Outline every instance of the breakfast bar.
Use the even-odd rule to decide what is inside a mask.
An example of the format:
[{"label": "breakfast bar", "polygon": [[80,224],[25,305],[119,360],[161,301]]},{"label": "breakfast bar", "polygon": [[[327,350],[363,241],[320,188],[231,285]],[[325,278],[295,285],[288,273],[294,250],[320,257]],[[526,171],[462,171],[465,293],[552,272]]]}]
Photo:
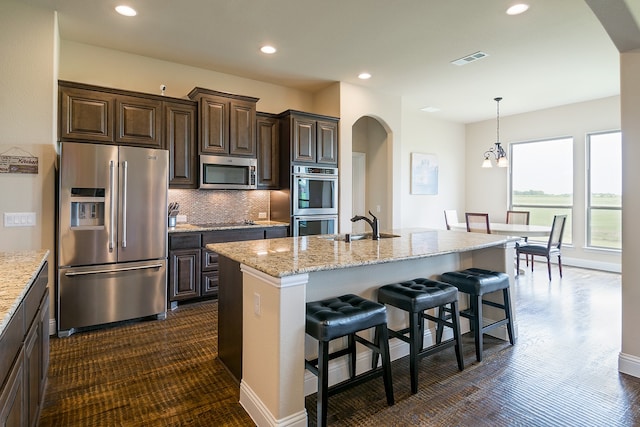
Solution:
[{"label": "breakfast bar", "polygon": [[[516,237],[424,229],[399,229],[379,240],[360,236],[328,235],[210,244],[205,247],[220,254],[219,347],[220,359],[235,373],[240,381],[240,402],[258,426],[307,426],[305,396],[316,391],[315,377],[304,370],[304,356],[313,356],[317,346],[305,333],[305,302],[351,293],[374,300],[379,287],[385,284],[422,277],[436,279],[444,272],[474,267],[506,272],[513,284],[513,260]],[[347,377],[346,364],[337,359],[330,367],[330,382],[335,383]],[[409,353],[406,344],[394,338],[390,343],[392,361]],[[388,327],[397,327],[407,322],[402,312],[389,309]],[[358,371],[370,365],[370,353],[362,349],[358,356]],[[233,348],[233,337],[228,336],[233,329],[241,340],[240,348]],[[435,332],[425,327],[425,346],[431,339]],[[498,338],[507,339],[505,327],[494,332]],[[462,333],[469,330],[468,321],[462,323]],[[493,319],[491,310],[484,312],[485,318]],[[237,322],[232,325],[228,324],[235,314]],[[469,303],[461,299],[461,309]],[[517,336],[517,319],[515,315],[515,332]],[[501,296],[496,294],[497,301],[502,302]]]}]

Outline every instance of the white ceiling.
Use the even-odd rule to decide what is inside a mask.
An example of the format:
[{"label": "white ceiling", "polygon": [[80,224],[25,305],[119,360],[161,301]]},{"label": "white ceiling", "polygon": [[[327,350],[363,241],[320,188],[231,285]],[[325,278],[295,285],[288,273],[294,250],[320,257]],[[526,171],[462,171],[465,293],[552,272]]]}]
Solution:
[{"label": "white ceiling", "polygon": [[[530,10],[520,16],[509,16],[504,13],[513,0],[118,0],[21,0],[26,3],[58,11],[61,38],[237,75],[253,79],[312,91],[337,81],[361,85],[376,91],[402,96],[407,108],[438,107],[441,111],[430,114],[434,117],[467,123],[495,117],[495,97],[502,96],[501,115],[508,115],[619,94],[619,52],[585,0],[523,0],[530,4]],[[478,51],[486,52],[489,57],[463,66],[455,66],[449,62]],[[138,16],[126,19],[112,9],[121,2],[137,8]],[[264,43],[275,45],[279,52],[267,57],[258,50]],[[363,70],[374,76],[365,82],[356,77]]]}]

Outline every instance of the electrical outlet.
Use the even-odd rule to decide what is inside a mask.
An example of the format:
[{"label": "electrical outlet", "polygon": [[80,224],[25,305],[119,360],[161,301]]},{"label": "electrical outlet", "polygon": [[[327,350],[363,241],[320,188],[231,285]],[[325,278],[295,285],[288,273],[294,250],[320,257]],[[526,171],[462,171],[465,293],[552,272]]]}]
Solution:
[{"label": "electrical outlet", "polygon": [[267,213],[265,212],[259,212],[258,214],[258,218],[261,219],[266,219],[267,217]]},{"label": "electrical outlet", "polygon": [[36,212],[22,212],[14,213],[4,212],[4,227],[31,227],[36,226]]},{"label": "electrical outlet", "polygon": [[176,222],[179,223],[186,223],[187,221],[187,216],[185,215],[177,215],[176,218]]},{"label": "electrical outlet", "polygon": [[261,314],[261,297],[259,293],[254,293],[254,313],[256,316],[260,316]]},{"label": "electrical outlet", "polygon": [[379,213],[381,212],[381,207],[380,205],[376,205],[376,212]]}]

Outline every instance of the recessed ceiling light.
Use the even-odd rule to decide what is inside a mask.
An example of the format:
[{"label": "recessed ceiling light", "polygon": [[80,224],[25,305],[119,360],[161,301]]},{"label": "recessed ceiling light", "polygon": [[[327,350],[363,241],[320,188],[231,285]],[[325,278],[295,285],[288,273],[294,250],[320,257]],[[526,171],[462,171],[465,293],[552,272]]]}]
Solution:
[{"label": "recessed ceiling light", "polygon": [[509,15],[517,15],[522,13],[528,10],[529,9],[529,5],[525,4],[515,4],[507,9],[506,13]]},{"label": "recessed ceiling light", "polygon": [[367,72],[363,72],[358,75],[359,80],[360,79],[365,80],[370,78],[373,76],[369,73]]},{"label": "recessed ceiling light", "polygon": [[431,112],[436,112],[440,111],[440,109],[436,107],[431,106],[427,106],[422,108],[419,110],[426,112],[433,113]]},{"label": "recessed ceiling light", "polygon": [[266,54],[273,54],[278,50],[274,47],[269,45],[265,45],[260,48],[261,52],[262,52]]},{"label": "recessed ceiling light", "polygon": [[115,8],[115,9],[118,13],[124,16],[129,16],[129,17],[137,15],[137,11],[130,7],[125,5],[120,5]]}]

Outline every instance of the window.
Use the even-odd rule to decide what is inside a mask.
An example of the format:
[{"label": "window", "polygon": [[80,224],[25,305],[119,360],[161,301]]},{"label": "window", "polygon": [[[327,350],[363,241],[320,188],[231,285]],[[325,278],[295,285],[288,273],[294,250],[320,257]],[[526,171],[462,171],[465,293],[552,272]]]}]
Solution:
[{"label": "window", "polygon": [[587,135],[587,153],[588,157],[587,164],[588,193],[587,200],[587,246],[594,248],[621,249],[621,217],[622,213],[621,158],[621,131],[597,133]]},{"label": "window", "polygon": [[572,234],[573,176],[573,138],[558,138],[554,139],[514,143],[510,144],[510,205],[512,210],[530,210],[530,224],[551,226],[554,214],[567,214],[567,221],[564,232],[563,242],[570,244],[572,240]]}]

